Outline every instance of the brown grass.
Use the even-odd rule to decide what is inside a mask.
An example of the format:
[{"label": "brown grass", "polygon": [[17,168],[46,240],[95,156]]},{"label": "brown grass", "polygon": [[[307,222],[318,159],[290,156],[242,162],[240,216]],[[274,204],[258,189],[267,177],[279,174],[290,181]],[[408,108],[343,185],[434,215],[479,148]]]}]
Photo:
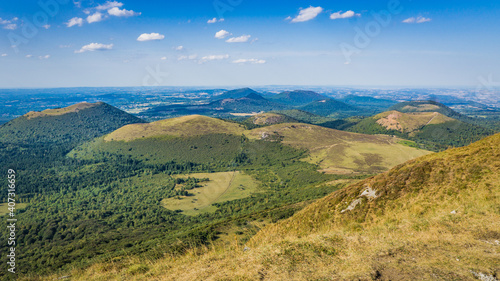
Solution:
[{"label": "brown grass", "polygon": [[100,102],[94,103],[81,102],[83,103],[80,103],[76,104],[63,108],[51,109],[47,109],[40,112],[31,111],[24,115],[26,118],[30,119],[38,117],[51,116],[63,115],[64,114],[73,112],[77,112],[81,110],[97,106],[103,103]]},{"label": "brown grass", "polygon": [[[500,145],[500,133],[472,145],[422,157],[399,166],[386,173],[361,181],[334,193],[310,205],[290,218],[260,231],[247,245],[246,252],[236,239],[232,245],[195,249],[180,257],[168,256],[156,262],[141,261],[131,258],[119,263],[97,264],[84,271],[75,270],[69,273],[74,280],[475,280],[474,272],[492,276],[500,276]],[[368,188],[375,190],[375,198],[370,199],[360,195]],[[342,212],[355,199],[362,200],[352,211]],[[145,264],[148,271],[137,273],[137,264]],[[58,276],[49,276],[47,281]]]}]

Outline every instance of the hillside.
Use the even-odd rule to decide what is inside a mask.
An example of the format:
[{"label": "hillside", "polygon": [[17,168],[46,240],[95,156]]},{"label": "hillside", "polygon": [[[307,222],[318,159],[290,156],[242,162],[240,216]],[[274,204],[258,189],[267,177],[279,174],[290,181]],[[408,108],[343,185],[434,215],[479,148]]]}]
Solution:
[{"label": "hillside", "polygon": [[239,88],[241,89],[230,90],[218,95],[212,97],[212,100],[234,99],[237,99],[245,97],[251,94],[256,94],[258,95],[259,93],[249,88]]},{"label": "hillside", "polygon": [[324,96],[312,91],[294,90],[296,91],[286,91],[270,97],[271,100],[288,105],[296,106],[300,105],[304,105],[315,101],[320,100],[328,99],[328,97]]},{"label": "hillside", "polygon": [[246,131],[243,126],[235,123],[198,115],[175,118],[144,124],[133,124],[125,126],[103,137],[82,145],[72,151],[67,155],[79,159],[91,159],[102,158],[105,154],[122,155],[155,163],[170,161],[190,161],[196,163],[204,163],[212,159],[223,159],[228,162],[237,155],[243,134],[252,140],[279,141],[283,144],[299,149],[304,149],[308,151],[308,156],[301,159],[307,162],[319,166],[321,172],[336,174],[353,174],[376,173],[385,171],[394,166],[429,152],[400,144],[401,139],[385,136],[364,135],[336,130],[308,124],[294,123],[265,124],[271,120],[278,121],[284,116],[274,114],[263,114],[252,119],[258,124],[270,126],[259,127]]},{"label": "hillside", "polygon": [[395,110],[403,113],[420,112],[436,112],[440,113],[444,115],[455,119],[465,117],[443,104],[438,102],[432,101],[409,101],[405,102],[402,102],[394,105],[387,110],[391,111]]},{"label": "hillside", "polygon": [[189,137],[199,135],[204,135],[213,133],[241,135],[244,129],[241,125],[217,119],[199,115],[192,115],[175,118],[167,119],[150,123],[140,124],[131,124],[123,127],[105,136],[104,141],[130,141],[143,138],[148,138],[162,136],[185,137]]},{"label": "hillside", "polygon": [[367,96],[348,95],[338,100],[352,106],[353,106],[367,110],[371,112],[382,112],[386,110],[398,102],[392,100],[380,99]]},{"label": "hillside", "polygon": [[267,113],[261,113],[253,116],[247,119],[245,122],[248,123],[255,125],[270,125],[284,123],[288,123],[297,122],[297,120],[283,114],[269,112]]},{"label": "hillside", "polygon": [[[144,115],[152,117],[164,116],[165,118],[170,117],[176,117],[195,114],[216,117],[231,117],[231,114],[242,115],[252,114],[274,110],[284,109],[286,106],[266,99],[254,91],[238,91],[237,94],[223,95],[215,96],[220,98],[227,96],[236,97],[234,98],[229,98],[217,99],[209,103],[201,104],[182,104],[164,105],[153,107],[144,112]],[[241,97],[240,94],[247,94]]]},{"label": "hillside", "polygon": [[[498,254],[500,250],[500,214],[498,208],[500,204],[500,133],[468,146],[421,157],[398,166],[387,172],[359,182],[337,191],[310,205],[290,218],[264,228],[245,245],[234,244],[224,247],[207,248],[189,252],[180,257],[166,257],[147,265],[136,259],[127,259],[119,263],[102,263],[85,270],[74,270],[70,272],[74,278],[92,280],[120,277],[130,280],[141,280],[145,278],[155,278],[164,280],[387,280],[495,280],[500,274]],[[62,275],[52,275],[45,280],[50,280]]]},{"label": "hillside", "polygon": [[479,140],[494,133],[492,130],[487,129],[451,118],[438,112],[416,112],[404,113],[394,110],[381,113],[369,118],[365,118],[347,129],[348,131],[369,134],[379,134],[394,135],[414,141],[429,149],[438,150],[443,150],[450,146],[463,146]]},{"label": "hillside", "polygon": [[267,140],[279,140],[283,143],[299,149],[307,149],[310,155],[302,160],[318,165],[323,172],[338,174],[363,173],[376,173],[384,171],[396,165],[430,152],[417,149],[400,144],[400,139],[387,136],[364,135],[331,129],[313,125],[297,123],[287,123],[258,128],[254,129],[246,133],[249,138]]},{"label": "hillside", "polygon": [[86,141],[113,131],[127,124],[140,123],[144,123],[144,121],[105,103],[100,102],[98,103],[80,103],[65,108],[44,110],[40,112],[30,112],[20,117],[10,121],[0,127],[0,142],[18,144],[77,142]]},{"label": "hillside", "polygon": [[360,109],[342,102],[332,99],[331,98],[315,101],[303,106],[299,107],[298,109],[309,112],[315,114],[328,117],[347,117],[355,115],[363,115],[364,112]]}]

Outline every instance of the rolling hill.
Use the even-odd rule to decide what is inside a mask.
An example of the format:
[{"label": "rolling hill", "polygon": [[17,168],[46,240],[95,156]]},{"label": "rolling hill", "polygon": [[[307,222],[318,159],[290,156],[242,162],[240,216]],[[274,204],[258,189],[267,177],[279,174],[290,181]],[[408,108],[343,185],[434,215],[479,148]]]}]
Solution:
[{"label": "rolling hill", "polygon": [[[286,123],[278,124],[246,130],[239,124],[203,116],[186,116],[145,124],[133,124],[125,126],[103,137],[80,146],[73,150],[69,155],[78,159],[95,159],[107,154],[123,155],[156,163],[181,160],[200,163],[219,158],[228,161],[236,156],[241,143],[240,139],[243,134],[252,140],[277,141],[295,148],[308,150],[310,155],[302,159],[307,162],[319,166],[321,172],[336,174],[344,174],[377,173],[387,170],[391,167],[430,152],[399,144],[401,139],[385,136],[365,135],[331,129],[313,125],[298,123]],[[266,114],[263,120],[274,120],[282,116],[270,116]]]},{"label": "rolling hill", "polygon": [[0,127],[0,142],[7,143],[19,144],[75,142],[87,141],[111,132],[127,124],[140,123],[146,122],[105,103],[99,102],[97,103],[80,103],[65,108],[55,109],[50,109],[39,112],[30,112],[20,117],[10,121]]},{"label": "rolling hill", "polygon": [[388,169],[393,166],[430,152],[413,148],[400,144],[400,139],[387,136],[379,136],[358,134],[331,129],[313,125],[297,123],[287,123],[258,128],[254,129],[245,133],[249,138],[267,140],[279,140],[284,144],[301,149],[308,149],[309,155],[302,160],[319,166],[322,172],[338,174],[363,173],[377,173]]},{"label": "rolling hill", "polygon": [[338,100],[340,101],[353,106],[367,110],[371,112],[382,112],[398,103],[392,100],[380,99],[367,96],[348,95]]},{"label": "rolling hill", "polygon": [[[397,166],[387,172],[364,180],[337,191],[311,204],[288,219],[269,225],[256,234],[250,241],[240,245],[236,241],[229,246],[208,248],[191,251],[182,256],[166,257],[146,266],[137,259],[128,259],[120,263],[100,263],[86,270],[72,270],[72,277],[80,279],[107,279],[119,275],[131,280],[150,278],[166,280],[402,280],[495,280],[500,274],[500,265],[498,257],[500,242],[500,213],[498,209],[500,196],[500,133],[465,147],[453,149],[421,157]],[[52,275],[46,279],[53,280],[58,275]],[[141,270],[133,270],[140,266]]]},{"label": "rolling hill", "polygon": [[437,112],[442,114],[448,117],[456,119],[465,118],[465,116],[463,116],[459,113],[455,111],[443,104],[435,101],[409,101],[405,102],[402,102],[394,105],[387,110],[391,111],[395,110],[403,113],[424,112]]},{"label": "rolling hill", "polygon": [[363,115],[364,111],[360,109],[342,102],[336,100],[334,99],[329,98],[321,100],[315,101],[303,106],[299,107],[298,109],[309,112],[315,114],[328,117],[347,117],[357,115]]},{"label": "rolling hill", "polygon": [[259,95],[259,93],[249,88],[239,88],[241,89],[230,90],[218,95],[212,97],[212,100],[234,99],[237,99],[245,97],[251,94],[255,94]]},{"label": "rolling hill", "polygon": [[270,97],[269,99],[273,101],[288,105],[296,106],[309,104],[309,103],[320,100],[328,99],[328,97],[324,96],[312,91],[294,90],[296,91],[286,91]]},{"label": "rolling hill", "polygon": [[262,126],[278,124],[283,123],[289,123],[296,122],[298,121],[293,118],[283,114],[269,112],[267,113],[261,113],[248,118],[245,122],[250,124]]},{"label": "rolling hill", "polygon": [[[438,112],[430,112],[424,111],[404,113],[395,110],[391,110],[362,120],[358,123],[348,128],[347,131],[370,134],[381,134],[394,135],[418,142],[430,149],[437,150],[442,150],[450,146],[464,146],[481,139],[494,133],[492,130],[486,129],[479,126],[466,123],[447,116]],[[425,110],[437,109],[433,105],[425,104]]]},{"label": "rolling hill", "polygon": [[242,93],[246,94],[245,96],[237,98],[230,98],[218,99],[209,103],[203,104],[182,104],[166,105],[154,107],[142,113],[147,116],[157,116],[174,117],[197,114],[202,115],[216,117],[231,117],[231,114],[252,114],[274,110],[284,109],[286,106],[266,99],[254,91],[243,91],[236,94],[232,94],[227,96],[238,96]]}]

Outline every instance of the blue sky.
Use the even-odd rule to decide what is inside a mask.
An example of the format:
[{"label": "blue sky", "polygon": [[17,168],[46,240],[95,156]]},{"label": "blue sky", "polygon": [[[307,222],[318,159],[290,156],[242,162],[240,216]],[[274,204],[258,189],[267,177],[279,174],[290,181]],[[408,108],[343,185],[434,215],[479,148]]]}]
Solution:
[{"label": "blue sky", "polygon": [[121,1],[59,0],[1,1],[0,14],[0,88],[35,87],[124,86],[243,86],[266,85],[397,86],[476,86],[481,77],[493,76],[500,80],[500,1],[410,1],[406,0],[362,1],[269,1],[251,0],[167,1],[125,0]]}]

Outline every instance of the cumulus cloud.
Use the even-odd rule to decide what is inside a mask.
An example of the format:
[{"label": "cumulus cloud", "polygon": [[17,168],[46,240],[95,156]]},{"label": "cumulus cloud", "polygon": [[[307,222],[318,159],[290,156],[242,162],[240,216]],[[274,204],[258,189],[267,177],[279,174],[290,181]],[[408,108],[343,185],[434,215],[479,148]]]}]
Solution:
[{"label": "cumulus cloud", "polygon": [[305,22],[313,19],[317,17],[323,10],[323,8],[318,6],[319,7],[315,7],[311,6],[310,7],[305,9],[301,9],[298,16],[297,16],[291,20],[292,23],[303,22]]},{"label": "cumulus cloud", "polygon": [[251,36],[249,35],[241,35],[243,36],[229,38],[226,42],[231,43],[243,43],[248,41]]},{"label": "cumulus cloud", "polygon": [[225,30],[221,30],[217,32],[216,31],[215,38],[220,39],[222,39],[232,34]]},{"label": "cumulus cloud", "polygon": [[48,59],[52,56],[48,55],[44,55],[46,56],[39,56],[39,59]]},{"label": "cumulus cloud", "polygon": [[41,26],[46,29],[48,29],[52,26],[48,24]]},{"label": "cumulus cloud", "polygon": [[6,57],[8,55],[4,53],[5,54],[1,54],[1,57]]},{"label": "cumulus cloud", "polygon": [[195,60],[197,58],[197,54],[191,54],[193,55],[185,56],[187,55],[182,55],[178,57],[178,61],[187,60]]},{"label": "cumulus cloud", "polygon": [[222,18],[220,19],[214,18],[207,21],[208,24],[211,24],[219,22],[223,22],[225,20]]},{"label": "cumulus cloud", "polygon": [[184,48],[181,44],[180,46],[175,47],[175,50],[180,51],[184,50]]},{"label": "cumulus cloud", "polygon": [[131,10],[121,9],[117,8],[119,7],[115,7],[108,10],[108,14],[119,17],[128,17],[132,16],[141,15],[140,11],[139,13],[138,13]]},{"label": "cumulus cloud", "polygon": [[83,19],[78,17],[73,17],[75,18],[70,19],[66,24],[67,27],[71,27],[76,25],[81,26],[83,25]]},{"label": "cumulus cloud", "polygon": [[330,15],[330,19],[334,20],[337,19],[343,19],[350,18],[356,16],[362,16],[358,13],[353,12],[355,11],[350,10],[343,13],[342,12],[342,11],[337,12]]},{"label": "cumulus cloud", "polygon": [[421,23],[430,22],[431,20],[430,18],[426,18],[421,16],[417,17],[411,17],[406,19],[401,22],[406,23],[417,23],[417,24]]},{"label": "cumulus cloud", "polygon": [[165,38],[165,36],[164,35],[157,33],[142,33],[137,39],[137,41],[144,41],[161,40]]},{"label": "cumulus cloud", "polygon": [[113,44],[108,44],[108,45],[100,43],[90,43],[90,44],[83,46],[80,50],[76,50],[75,53],[81,53],[89,51],[97,51],[110,50],[113,48]]},{"label": "cumulus cloud", "polygon": [[205,56],[201,58],[200,63],[207,62],[207,61],[211,61],[227,59],[229,58],[229,55],[227,54],[223,55],[211,55]]},{"label": "cumulus cloud", "polygon": [[10,20],[7,20],[0,18],[0,25],[2,25],[4,29],[11,30],[17,29],[18,25],[15,23],[18,19],[19,18],[15,17]]},{"label": "cumulus cloud", "polygon": [[13,23],[9,24],[8,24],[3,27],[5,29],[9,30],[13,30],[17,29],[17,24]]},{"label": "cumulus cloud", "polygon": [[97,10],[108,10],[117,7],[122,7],[123,5],[123,3],[115,1],[107,1],[107,2],[96,7]]},{"label": "cumulus cloud", "polygon": [[161,57],[161,60],[167,60],[167,57]]},{"label": "cumulus cloud", "polygon": [[34,55],[29,54],[24,57],[29,58],[30,58]]},{"label": "cumulus cloud", "polygon": [[104,19],[102,13],[98,12],[95,13],[87,17],[87,21],[90,25],[90,23],[99,22],[103,20]]},{"label": "cumulus cloud", "polygon": [[261,59],[239,59],[235,60],[231,63],[240,64],[248,63],[255,64],[262,64],[266,63],[266,61]]}]

